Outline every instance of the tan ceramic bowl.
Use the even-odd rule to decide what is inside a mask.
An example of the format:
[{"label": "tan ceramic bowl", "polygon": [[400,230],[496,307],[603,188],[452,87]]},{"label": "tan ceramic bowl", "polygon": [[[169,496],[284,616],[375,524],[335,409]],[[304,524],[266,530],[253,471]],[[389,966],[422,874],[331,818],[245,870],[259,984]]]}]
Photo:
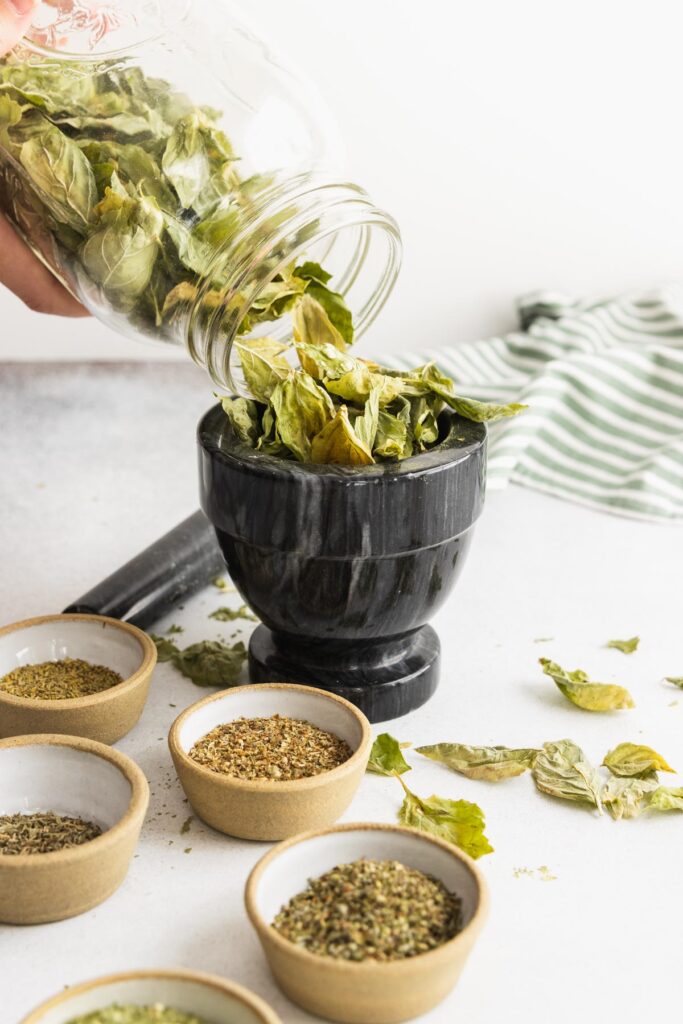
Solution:
[{"label": "tan ceramic bowl", "polygon": [[111,975],[72,987],[50,999],[24,1018],[20,1024],[66,1024],[73,1019],[116,1003],[145,1005],[160,1002],[183,1012],[200,1016],[213,1024],[281,1024],[280,1018],[258,997],[241,986],[212,975],[187,970],[149,970]]},{"label": "tan ceramic bowl", "polygon": [[28,813],[46,811],[81,817],[102,826],[103,834],[83,845],[52,853],[28,855],[0,855],[0,923],[35,924],[60,920],[83,913],[108,898],[122,883],[137,844],[149,799],[149,789],[144,774],[131,759],[106,745],[80,738],[54,735],[39,735],[0,740],[0,814]]},{"label": "tan ceramic bowl", "polygon": [[[487,892],[483,877],[470,858],[446,842],[413,829],[383,824],[351,824],[298,836],[275,847],[257,863],[248,880],[245,897],[247,913],[256,930],[278,985],[292,1001],[315,1015],[350,1024],[395,1024],[423,1014],[441,1002],[457,981],[487,914]],[[366,962],[355,963],[313,954],[284,939],[269,925],[283,905],[306,888],[309,879],[320,876],[338,864],[351,862],[362,857],[381,860],[394,859],[436,877],[463,899],[464,930],[439,948],[412,958],[386,963]]]},{"label": "tan ceramic bowl", "polygon": [[20,666],[67,658],[79,658],[114,669],[124,678],[121,683],[97,694],[65,700],[46,700],[18,697],[0,690],[0,738],[37,733],[55,733],[80,736],[110,744],[119,740],[136,724],[143,710],[157,657],[155,645],[146,633],[128,623],[102,616],[74,614],[44,616],[18,622],[0,629],[0,677]]},{"label": "tan ceramic bowl", "polygon": [[[370,723],[359,710],[344,699],[312,687],[294,684],[265,683],[234,688],[209,697],[189,707],[174,722],[169,735],[169,745],[178,776],[191,805],[199,817],[218,831],[236,837],[257,840],[275,840],[334,823],[346,810],[365,772],[372,741]],[[218,725],[243,717],[265,717],[277,714],[306,720],[343,738],[353,750],[351,758],[339,767],[310,778],[279,782],[264,780],[247,781],[214,772],[194,762],[187,754],[194,743]]]}]

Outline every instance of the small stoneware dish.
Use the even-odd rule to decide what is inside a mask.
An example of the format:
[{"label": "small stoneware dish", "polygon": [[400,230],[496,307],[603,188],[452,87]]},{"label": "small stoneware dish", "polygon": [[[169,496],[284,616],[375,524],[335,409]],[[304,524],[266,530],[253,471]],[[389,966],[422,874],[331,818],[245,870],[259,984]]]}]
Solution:
[{"label": "small stoneware dish", "polygon": [[[301,835],[277,845],[260,860],[251,873],[246,886],[246,908],[278,985],[291,1000],[314,1015],[350,1024],[395,1024],[421,1015],[440,1003],[455,985],[486,916],[488,896],[483,878],[471,859],[451,844],[413,829],[383,824],[351,824]],[[352,962],[311,953],[285,939],[270,926],[281,907],[306,888],[309,879],[318,877],[337,865],[361,858],[396,860],[440,879],[449,890],[461,896],[464,926],[461,932],[442,946],[420,955],[391,962]]]},{"label": "small stoneware dish", "polygon": [[116,742],[129,732],[139,719],[146,701],[150,682],[157,658],[155,645],[148,635],[133,625],[103,616],[74,614],[56,614],[20,621],[0,629],[0,677],[23,665],[78,658],[113,669],[123,677],[122,682],[96,694],[70,699],[39,699],[19,697],[0,690],[0,738],[37,733],[54,733],[79,736],[109,744]]},{"label": "small stoneware dish", "polygon": [[[189,707],[174,722],[169,735],[169,746],[178,776],[191,805],[200,818],[218,831],[236,837],[257,840],[275,840],[285,838],[315,827],[323,827],[336,821],[346,810],[365,772],[372,742],[371,730],[367,719],[357,708],[342,698],[306,685],[265,683],[238,687],[213,695]],[[354,753],[340,766],[315,776],[292,781],[245,780],[215,772],[198,764],[188,756],[192,746],[215,727],[240,718],[268,717],[275,714],[305,720],[344,739]]]},{"label": "small stoneware dish", "polygon": [[241,986],[213,975],[185,970],[147,970],[110,975],[71,987],[48,1000],[22,1020],[19,1024],[66,1024],[76,1018],[113,1004],[152,1005],[159,1003],[188,1014],[193,1014],[213,1024],[281,1024],[280,1018],[260,998]]},{"label": "small stoneware dish", "polygon": [[0,815],[51,811],[58,814],[79,817],[99,825],[103,830],[100,836],[79,846],[46,854],[0,855],[0,922],[11,924],[36,924],[60,920],[83,913],[107,899],[122,883],[136,847],[149,800],[149,788],[144,774],[130,758],[103,744],[80,738],[55,735],[33,735],[0,740]]}]

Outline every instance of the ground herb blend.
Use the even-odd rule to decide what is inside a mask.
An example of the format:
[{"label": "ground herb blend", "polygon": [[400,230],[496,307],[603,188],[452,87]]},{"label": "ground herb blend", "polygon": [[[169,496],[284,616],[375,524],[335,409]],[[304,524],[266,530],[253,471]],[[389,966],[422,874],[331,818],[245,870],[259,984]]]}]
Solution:
[{"label": "ground herb blend", "polygon": [[126,1005],[116,1004],[70,1020],[67,1024],[208,1024],[204,1019],[157,1003],[157,1004],[143,1006],[127,1004]]},{"label": "ground herb blend", "polygon": [[0,855],[25,855],[49,853],[84,844],[96,838],[103,833],[99,825],[77,817],[63,816],[48,811],[29,814],[0,815]]},{"label": "ground herb blend", "polygon": [[0,690],[19,697],[43,699],[71,699],[96,694],[112,687],[123,681],[121,675],[109,667],[91,663],[81,659],[66,658],[61,660],[21,666],[0,678]]},{"label": "ground herb blend", "polygon": [[214,771],[246,780],[264,779],[275,781],[287,781],[314,776],[338,767],[351,757],[352,751],[348,744],[339,737],[304,720],[275,715],[263,718],[242,718],[216,727],[196,743],[188,754],[196,762]]},{"label": "ground herb blend", "polygon": [[308,888],[291,899],[274,918],[273,926],[284,938],[313,953],[353,961],[373,960],[387,961],[413,957],[438,947],[455,936],[463,928],[461,900],[435,878],[393,860],[378,861],[364,858],[337,867],[309,883]]}]

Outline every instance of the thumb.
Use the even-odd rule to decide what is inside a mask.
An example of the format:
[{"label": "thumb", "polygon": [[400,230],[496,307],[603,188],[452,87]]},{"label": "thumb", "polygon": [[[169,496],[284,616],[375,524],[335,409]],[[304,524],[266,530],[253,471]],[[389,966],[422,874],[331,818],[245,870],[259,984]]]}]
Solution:
[{"label": "thumb", "polygon": [[0,57],[12,49],[25,33],[30,25],[33,12],[38,5],[38,0],[0,0]]}]

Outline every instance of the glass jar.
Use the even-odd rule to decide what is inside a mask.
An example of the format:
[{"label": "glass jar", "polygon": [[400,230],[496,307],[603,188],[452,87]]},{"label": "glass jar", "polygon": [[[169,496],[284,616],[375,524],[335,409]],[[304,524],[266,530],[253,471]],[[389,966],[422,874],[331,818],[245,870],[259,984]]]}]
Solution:
[{"label": "glass jar", "polygon": [[289,310],[305,275],[316,277],[319,264],[351,310],[357,337],[371,324],[392,289],[400,264],[400,236],[396,223],[359,188],[339,176],[340,145],[327,112],[312,88],[286,68],[227,5],[210,0],[123,0],[105,5],[84,0],[50,0],[40,6],[26,40],[0,63],[0,206],[38,256],[93,314],[121,333],[183,345],[219,386],[246,393],[233,348],[235,338],[267,335],[283,341],[292,332]]}]

